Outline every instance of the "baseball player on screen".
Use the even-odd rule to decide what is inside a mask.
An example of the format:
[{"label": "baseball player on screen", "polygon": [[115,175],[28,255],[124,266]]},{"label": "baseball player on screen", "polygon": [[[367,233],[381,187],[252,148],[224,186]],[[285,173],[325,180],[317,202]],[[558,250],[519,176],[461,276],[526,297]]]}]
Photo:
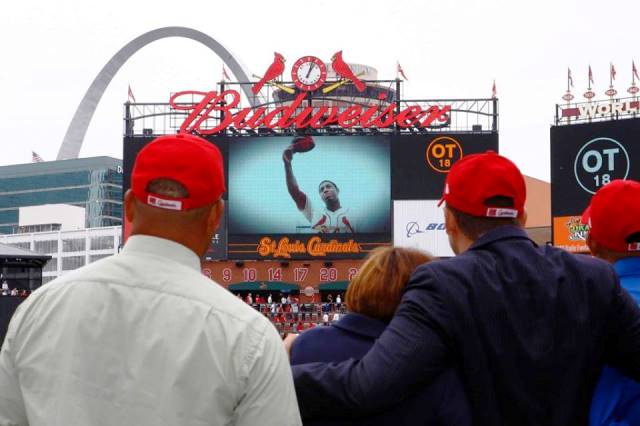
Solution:
[{"label": "baseball player on screen", "polygon": [[298,209],[310,223],[313,230],[322,233],[355,233],[353,222],[353,218],[349,215],[349,209],[341,207],[339,196],[339,188],[335,183],[329,180],[324,180],[320,182],[318,189],[321,198],[325,205],[321,211],[314,211],[312,203],[310,199],[305,193],[300,190],[292,169],[292,163],[293,154],[297,152],[301,153],[309,151],[316,146],[311,136],[295,137],[292,142],[283,152],[283,160],[285,169],[287,189]]}]

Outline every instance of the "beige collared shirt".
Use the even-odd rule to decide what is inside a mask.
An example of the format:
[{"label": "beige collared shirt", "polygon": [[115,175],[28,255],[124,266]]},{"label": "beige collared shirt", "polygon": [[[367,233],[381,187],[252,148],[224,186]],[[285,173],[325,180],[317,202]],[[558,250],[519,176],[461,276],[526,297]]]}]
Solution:
[{"label": "beige collared shirt", "polygon": [[133,425],[137,426],[264,425],[284,426],[301,424],[288,358],[275,328],[259,313],[201,274],[199,258],[190,250],[172,241],[148,236],[131,236],[121,253],[70,273],[40,288],[21,304],[11,322],[0,356],[0,425],[61,426]]}]

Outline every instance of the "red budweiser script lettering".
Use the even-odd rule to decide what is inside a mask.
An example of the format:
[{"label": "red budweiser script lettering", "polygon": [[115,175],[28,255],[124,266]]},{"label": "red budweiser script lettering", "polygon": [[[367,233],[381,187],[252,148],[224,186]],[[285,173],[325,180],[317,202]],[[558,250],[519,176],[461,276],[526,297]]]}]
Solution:
[{"label": "red budweiser script lettering", "polygon": [[[317,129],[330,125],[337,125],[343,128],[358,126],[364,128],[385,128],[397,124],[400,128],[416,127],[427,127],[448,122],[451,105],[440,107],[434,106],[424,109],[417,105],[407,107],[396,114],[394,102],[385,107],[352,105],[341,110],[336,106],[304,107],[302,105],[307,96],[306,92],[301,93],[288,105],[269,110],[265,107],[236,109],[240,101],[240,94],[233,90],[227,90],[220,93],[213,91],[208,92],[190,91],[178,92],[171,97],[169,103],[174,110],[189,111],[189,115],[181,125],[180,132],[196,132],[205,135],[218,133],[231,126],[238,129],[265,127],[270,129],[291,127],[299,129],[309,127]],[[214,117],[220,117],[215,126],[208,128],[207,121]],[[200,102],[181,102],[181,99],[193,99],[201,98]]]}]

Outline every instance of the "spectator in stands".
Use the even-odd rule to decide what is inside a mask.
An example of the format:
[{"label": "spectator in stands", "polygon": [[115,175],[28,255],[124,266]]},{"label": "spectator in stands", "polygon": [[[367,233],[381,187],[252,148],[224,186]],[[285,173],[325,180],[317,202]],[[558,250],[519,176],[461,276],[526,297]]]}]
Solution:
[{"label": "spectator in stands", "polygon": [[336,298],[336,303],[339,308],[342,302],[342,299],[341,294],[338,294]]},{"label": "spectator in stands", "polygon": [[10,295],[13,296],[18,296],[19,293],[17,288],[14,287],[11,291]]},{"label": "spectator in stands", "polygon": [[334,323],[338,321],[339,321],[340,317],[340,315],[338,311],[335,311],[332,318],[332,323]]},{"label": "spectator in stands", "polygon": [[[388,247],[382,247],[372,251],[349,286],[346,297],[349,313],[329,327],[323,327],[303,332],[295,341],[291,349],[291,361],[293,365],[311,362],[336,362],[352,358],[358,359],[365,355],[385,328],[400,301],[400,297],[411,274],[416,267],[431,260],[429,256],[419,250]],[[438,377],[434,383],[421,389],[419,394],[392,410],[373,417],[365,418],[354,424],[371,425],[403,424],[410,425],[471,425],[470,411],[460,378],[453,369],[448,369]],[[332,424],[327,419],[318,420],[318,424]],[[334,318],[340,317],[336,311]]]},{"label": "spectator in stands", "polygon": [[2,284],[2,295],[5,296],[9,295],[10,290],[9,285],[7,282],[8,281],[3,281]]},{"label": "spectator in stands", "polygon": [[574,255],[550,246],[538,247],[524,231],[526,188],[523,176],[511,161],[493,152],[467,155],[455,162],[447,175],[443,194],[445,225],[450,244],[456,256],[420,266],[412,276],[391,322],[362,359],[330,364],[320,363],[293,366],[297,395],[303,418],[318,415],[362,415],[397,404],[409,389],[421,383],[432,382],[452,362],[458,363],[472,407],[473,422],[479,426],[508,425],[587,425],[593,392],[605,362],[640,380],[640,307],[620,285],[613,267],[600,259]]},{"label": "spectator in stands", "polygon": [[281,304],[284,305],[287,303],[287,299],[285,295],[283,293],[281,296]]},{"label": "spectator in stands", "polygon": [[11,321],[0,355],[0,425],[125,425],[147,426],[170,425],[297,425],[301,424],[287,356],[278,334],[269,321],[201,273],[200,259],[205,253],[224,211],[222,195],[225,190],[222,155],[212,143],[191,135],[181,134],[161,137],[148,144],[138,153],[131,175],[131,189],[126,192],[124,202],[126,219],[131,223],[131,235],[120,253],[71,272],[43,286],[20,305]]},{"label": "spectator in stands", "polygon": [[[600,189],[592,198],[590,205],[583,215],[583,223],[590,225],[586,242],[592,254],[612,264],[620,279],[622,287],[627,290],[637,303],[640,303],[640,182],[628,180],[614,180]],[[640,384],[613,367],[605,367],[595,391],[590,414],[590,425],[595,426],[622,425],[640,425]]]},{"label": "spectator in stands", "polygon": [[253,300],[252,293],[249,292],[246,298],[246,303],[249,305],[253,305]]},{"label": "spectator in stands", "polygon": [[333,302],[333,298],[332,294],[328,294],[327,299],[327,303],[332,304]]},{"label": "spectator in stands", "polygon": [[273,301],[272,296],[272,294],[269,294],[267,298],[267,302],[270,306],[271,305]]}]

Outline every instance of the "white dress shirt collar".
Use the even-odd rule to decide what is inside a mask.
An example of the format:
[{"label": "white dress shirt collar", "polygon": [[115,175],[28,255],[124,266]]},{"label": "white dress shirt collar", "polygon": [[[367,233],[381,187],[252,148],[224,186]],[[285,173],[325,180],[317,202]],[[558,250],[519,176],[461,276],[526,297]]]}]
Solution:
[{"label": "white dress shirt collar", "polygon": [[200,258],[190,249],[183,245],[171,240],[147,235],[133,235],[128,238],[122,253],[137,253],[161,257],[162,258],[171,259],[197,271],[201,269]]}]

